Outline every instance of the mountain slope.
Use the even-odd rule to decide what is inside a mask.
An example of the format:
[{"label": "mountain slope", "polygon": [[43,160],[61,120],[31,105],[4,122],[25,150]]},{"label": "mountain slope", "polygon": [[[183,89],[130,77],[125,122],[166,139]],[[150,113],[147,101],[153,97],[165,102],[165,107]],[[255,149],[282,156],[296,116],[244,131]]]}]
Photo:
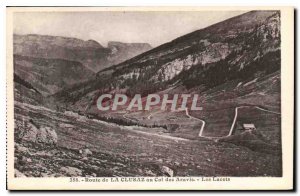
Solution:
[{"label": "mountain slope", "polygon": [[[19,57],[18,63],[22,64],[20,73],[26,72],[26,65],[34,64],[36,76],[27,80],[15,75],[15,125],[36,122],[38,127],[46,125],[57,131],[58,139],[57,148],[49,150],[49,161],[43,156],[36,156],[38,149],[33,145],[34,149],[24,143],[20,143],[35,155],[25,157],[34,160],[29,165],[37,171],[33,173],[24,168],[20,156],[24,155],[16,149],[16,169],[28,176],[61,176],[61,167],[74,166],[85,176],[161,176],[160,170],[161,166],[166,166],[174,171],[174,176],[229,176],[282,177],[282,160],[281,137],[283,133],[281,129],[281,82],[280,13],[276,11],[253,11],[185,35],[126,61],[98,72],[95,77],[85,77],[91,80],[68,85],[53,95],[49,96],[40,104],[40,92],[43,88],[38,85],[41,80],[38,76],[43,65],[50,67],[54,62],[46,63],[50,59],[31,60],[32,63],[27,63],[26,57]],[[135,93],[142,94],[142,106],[145,102],[148,93],[165,94],[199,94],[198,104],[203,110],[188,109],[179,111],[162,110],[159,103],[148,111],[126,110],[126,104],[116,110],[100,111],[96,106],[97,97],[104,93],[125,93],[132,97]],[[94,155],[82,160],[78,150],[88,147]],[[109,47],[114,51],[124,47],[119,43],[110,43]],[[22,133],[22,126],[16,126],[15,134]],[[246,129],[244,124],[252,124],[256,129]],[[62,156],[58,156],[57,150],[63,151]],[[23,104],[23,100],[30,103],[35,105]],[[74,159],[83,161],[74,164]],[[36,81],[32,85],[26,81]],[[43,155],[48,151],[43,148]],[[187,106],[193,101],[188,100]],[[50,168],[47,173],[44,168]]]},{"label": "mountain slope", "polygon": [[84,41],[76,38],[62,37],[58,36],[38,35],[34,34],[24,35],[18,35],[14,34],[14,54],[25,56],[28,56],[40,58],[48,58],[61,59],[81,62],[85,66],[91,70],[95,72],[110,66],[111,65],[119,63],[145,51],[151,49],[151,45],[144,43],[127,43],[129,44],[121,43],[115,43],[113,42],[109,43],[108,48],[104,47],[97,42],[93,40]]},{"label": "mountain slope", "polygon": [[60,59],[49,59],[29,57],[27,56],[14,55],[14,74],[19,78],[25,81],[45,96],[53,94],[69,86],[82,82],[87,81],[89,78],[94,76],[94,73],[88,69],[84,67],[81,63],[73,61],[69,61]]},{"label": "mountain slope", "polygon": [[[156,81],[160,79],[164,81],[170,80],[183,71],[189,69],[193,66],[199,66],[204,67],[217,62],[224,60],[234,66],[240,66],[242,70],[248,64],[252,61],[269,52],[278,50],[280,43],[279,39],[280,33],[279,24],[280,26],[279,13],[272,11],[257,11],[247,13],[242,15],[194,32],[179,38],[127,61],[116,66],[102,71],[98,74],[106,73],[103,71],[114,71],[114,75],[119,75],[126,76],[130,74],[137,75],[146,70],[152,72],[152,76],[148,79]],[[227,58],[232,58],[230,62]],[[141,78],[144,76],[137,76]]]},{"label": "mountain slope", "polygon": [[62,100],[74,103],[79,102],[87,96],[91,100],[96,99],[91,97],[97,97],[100,93],[112,91],[120,91],[125,92],[130,95],[137,93],[144,95],[166,89],[175,84],[175,86],[182,86],[184,91],[188,92],[191,91],[201,93],[206,91],[221,84],[235,80],[246,81],[256,77],[261,77],[276,71],[280,69],[280,13],[276,11],[252,11],[183,36],[135,57],[122,63],[103,70],[99,72],[97,78],[87,82],[62,91],[54,96]]}]

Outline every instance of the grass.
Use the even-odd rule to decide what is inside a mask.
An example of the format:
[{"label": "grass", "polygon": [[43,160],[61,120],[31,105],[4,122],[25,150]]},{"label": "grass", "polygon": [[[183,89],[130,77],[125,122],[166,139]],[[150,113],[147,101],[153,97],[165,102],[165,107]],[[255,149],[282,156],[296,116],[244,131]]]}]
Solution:
[{"label": "grass", "polygon": [[[95,153],[105,154],[107,162],[106,168],[100,167],[109,174],[105,175],[132,176],[146,175],[149,169],[156,175],[162,175],[159,170],[153,168],[159,168],[164,165],[174,169],[177,176],[210,176],[214,175],[223,176],[281,176],[281,167],[280,156],[254,151],[246,147],[225,142],[218,143],[208,140],[200,140],[178,141],[157,136],[141,134],[138,132],[131,132],[120,126],[89,119],[82,121],[65,115],[61,113],[40,110],[27,107],[23,108],[15,105],[17,113],[16,120],[22,120],[25,116],[35,122],[49,126],[55,129],[58,135],[58,151],[64,151],[68,149],[66,153],[73,153],[69,149],[77,150],[87,145]],[[114,170],[108,169],[123,159],[128,159],[130,162],[125,162],[123,167]],[[60,123],[72,124],[75,128],[60,128]],[[65,162],[63,165],[67,165],[72,166],[72,161],[77,159],[72,155],[69,162]],[[88,175],[87,168],[89,163],[83,163],[84,174]],[[36,161],[27,167],[36,167]],[[41,157],[36,157],[37,161],[43,161]],[[59,172],[58,170],[49,168],[55,173]],[[52,167],[46,163],[45,168]],[[94,157],[101,160],[105,158],[101,157]],[[100,172],[96,175],[104,174]],[[63,158],[58,156],[54,160],[57,158]],[[59,168],[62,164],[58,164]],[[27,168],[27,172],[31,168]]]}]

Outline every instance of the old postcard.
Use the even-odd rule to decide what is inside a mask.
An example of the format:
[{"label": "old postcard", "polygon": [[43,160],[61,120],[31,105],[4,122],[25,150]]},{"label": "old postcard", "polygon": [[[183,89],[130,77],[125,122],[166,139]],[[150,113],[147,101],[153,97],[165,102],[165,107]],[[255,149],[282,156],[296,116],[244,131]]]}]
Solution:
[{"label": "old postcard", "polygon": [[7,7],[7,186],[9,190],[289,190],[293,189],[294,76],[294,8],[288,7],[95,7]]}]

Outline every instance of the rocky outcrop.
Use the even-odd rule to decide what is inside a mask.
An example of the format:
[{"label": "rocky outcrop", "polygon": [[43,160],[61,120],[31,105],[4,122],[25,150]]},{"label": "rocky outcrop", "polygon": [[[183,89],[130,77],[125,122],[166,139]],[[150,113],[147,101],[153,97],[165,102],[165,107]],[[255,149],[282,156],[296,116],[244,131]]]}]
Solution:
[{"label": "rocky outcrop", "polygon": [[23,142],[31,142],[35,143],[36,141],[37,135],[39,131],[39,129],[37,127],[30,123],[26,121],[24,122],[17,121],[15,124],[15,138],[20,141]]},{"label": "rocky outcrop", "polygon": [[54,129],[53,129],[49,127],[41,127],[38,132],[36,138],[36,142],[39,143],[40,143],[48,145],[56,145],[57,143],[57,135]]},{"label": "rocky outcrop", "polygon": [[83,148],[85,149],[80,149],[79,152],[82,156],[84,158],[85,158],[92,155],[92,151],[91,151],[87,148]]},{"label": "rocky outcrop", "polygon": [[[193,67],[199,67],[204,74],[213,63],[218,63],[224,60],[224,64],[228,64],[232,67],[231,70],[235,70],[235,68],[243,69],[259,58],[270,52],[278,50],[280,46],[279,42],[280,30],[280,16],[278,12],[274,11],[253,11],[233,18],[183,36],[118,65],[113,68],[115,78],[118,84],[122,84],[124,80],[128,81],[129,79],[150,80],[154,83],[165,82],[171,80],[185,71],[189,70]],[[102,73],[105,75],[109,69]]]},{"label": "rocky outcrop", "polygon": [[[52,146],[57,144],[57,138],[58,140],[57,134],[55,130],[49,127],[37,127],[32,123],[27,121],[23,122],[17,121],[19,122],[15,124],[15,136],[16,140],[22,143],[32,143],[49,146]],[[17,147],[16,150],[21,151],[25,151],[24,147]]]},{"label": "rocky outcrop", "polygon": [[198,53],[192,54],[187,55],[185,58],[178,58],[163,65],[162,66],[154,77],[153,79],[156,80],[159,78],[163,81],[167,81],[172,79],[183,71],[185,70],[189,70],[192,66],[199,65],[204,65],[215,62],[219,61],[226,58],[232,51],[234,48],[232,45],[230,48],[228,43],[214,43],[212,44],[208,42],[204,42],[206,47],[202,49],[204,50]]},{"label": "rocky outcrop", "polygon": [[60,170],[64,176],[73,177],[78,177],[82,176],[82,171],[80,169],[73,167],[67,166],[69,167],[62,167]]},{"label": "rocky outcrop", "polygon": [[161,171],[162,169],[162,173],[170,177],[173,177],[174,175],[174,171],[170,168],[166,166],[162,166]]}]

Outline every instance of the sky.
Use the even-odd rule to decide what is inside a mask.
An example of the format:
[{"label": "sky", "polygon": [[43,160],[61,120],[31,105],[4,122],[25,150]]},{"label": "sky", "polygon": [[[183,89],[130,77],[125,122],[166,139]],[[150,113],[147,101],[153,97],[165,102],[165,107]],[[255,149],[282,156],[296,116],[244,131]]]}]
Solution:
[{"label": "sky", "polygon": [[186,12],[167,11],[130,12],[112,11],[108,12],[102,11],[92,12],[18,12],[14,14],[13,22],[14,34],[37,34],[58,36],[73,37],[85,40],[93,39],[105,47],[108,41],[117,41],[131,43],[141,42],[148,43],[154,47],[170,41],[178,37],[199,29],[203,28],[232,17],[243,13],[246,11],[208,11]]}]

